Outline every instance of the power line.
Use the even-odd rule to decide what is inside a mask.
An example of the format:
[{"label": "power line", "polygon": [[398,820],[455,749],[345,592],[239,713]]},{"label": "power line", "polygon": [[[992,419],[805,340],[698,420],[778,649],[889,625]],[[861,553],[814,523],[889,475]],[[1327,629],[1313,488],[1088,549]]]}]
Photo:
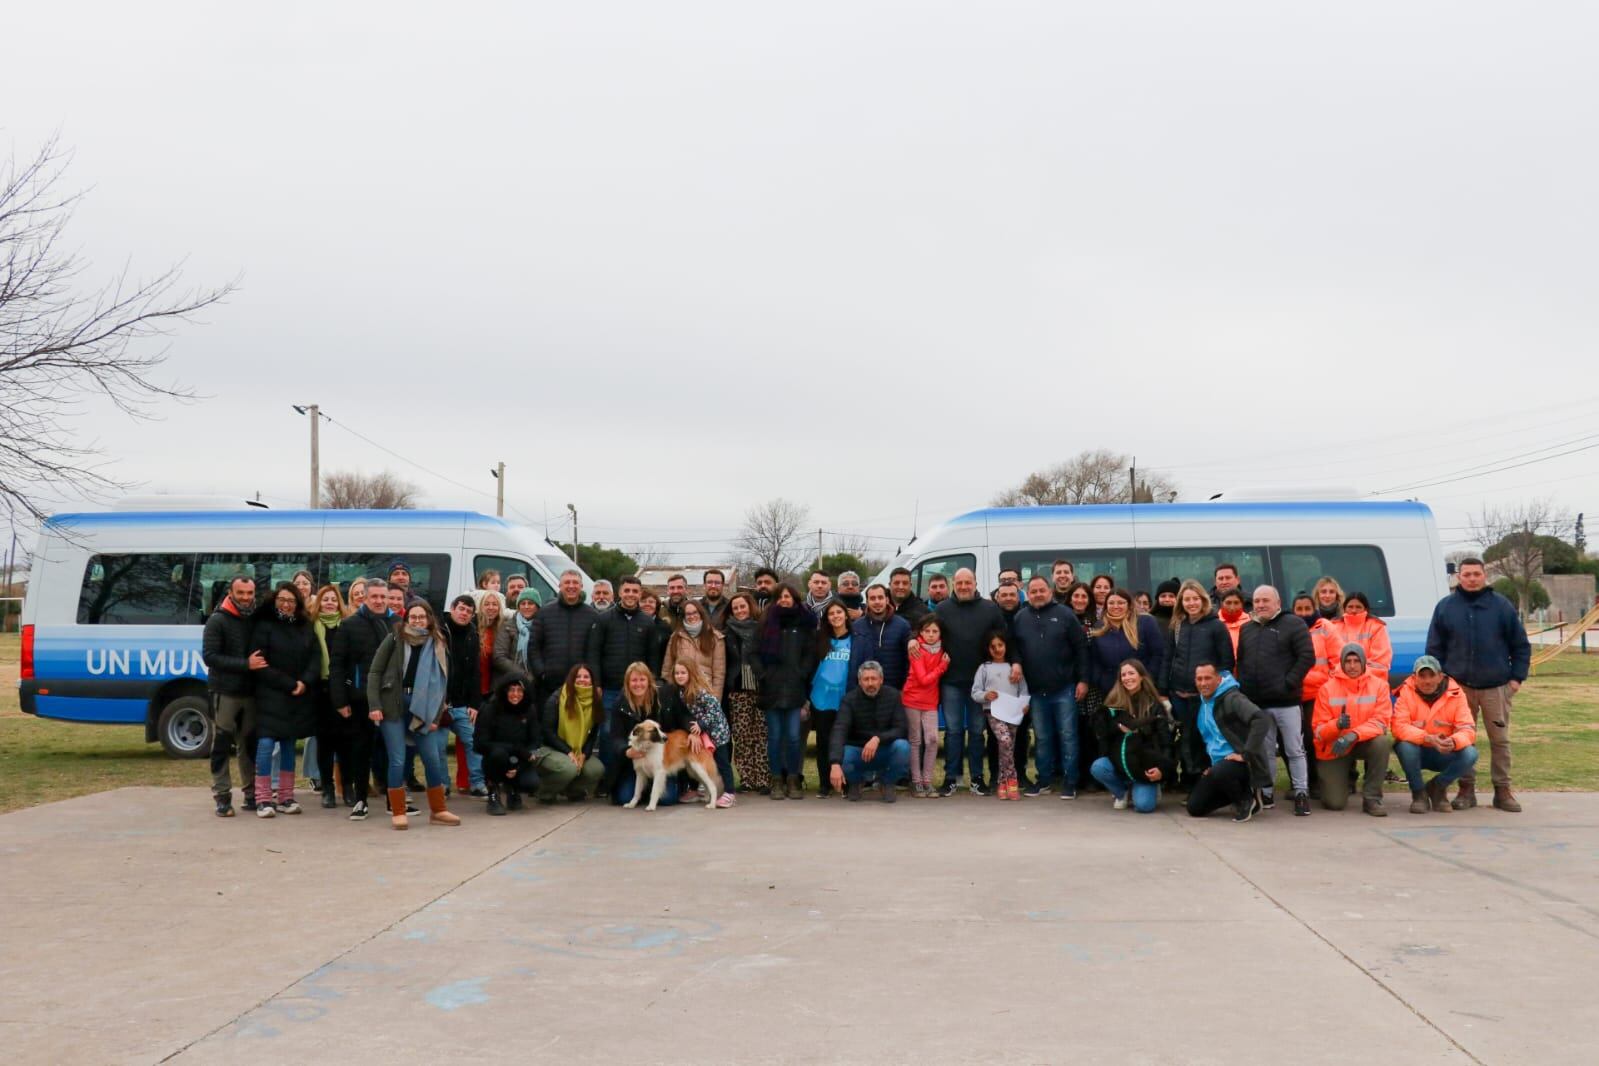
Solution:
[{"label": "power line", "polygon": [[[1524,460],[1473,473],[1471,468],[1452,476],[1385,489],[1367,495],[1376,495],[1395,492],[1404,492],[1481,477],[1503,472],[1594,449],[1599,447],[1599,441],[1591,437],[1583,437],[1565,443],[1575,445],[1584,440],[1594,441],[1549,455]],[[1514,455],[1507,458],[1520,458]],[[1502,459],[1495,462],[1507,462]],[[1552,447],[1561,447],[1561,445],[1553,445]],[[1548,448],[1537,450],[1544,451]],[[1525,455],[1534,453],[1522,453]]]}]

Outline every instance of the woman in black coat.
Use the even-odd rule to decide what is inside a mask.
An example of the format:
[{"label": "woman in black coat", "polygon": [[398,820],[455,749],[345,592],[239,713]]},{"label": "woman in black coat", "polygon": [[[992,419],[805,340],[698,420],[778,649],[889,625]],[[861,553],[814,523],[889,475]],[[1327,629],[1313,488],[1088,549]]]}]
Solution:
[{"label": "woman in black coat", "polygon": [[[278,586],[271,600],[256,611],[250,648],[252,665],[258,660],[266,664],[252,670],[255,686],[256,720],[256,796],[258,817],[269,818],[277,813],[298,814],[302,810],[294,799],[295,740],[316,734],[316,690],[323,670],[320,645],[309,621],[303,601],[295,585],[285,582]],[[279,765],[276,801],[271,773],[274,750],[278,753]]]},{"label": "woman in black coat", "polygon": [[[475,723],[473,750],[483,758],[483,771],[489,792],[487,810],[488,815],[500,815],[523,807],[522,794],[533,787],[532,774],[533,754],[537,746],[539,723],[533,701],[521,676],[515,673],[503,678]],[[504,804],[500,800],[501,788],[506,792]]]},{"label": "woman in black coat", "polygon": [[780,585],[763,619],[759,637],[758,654],[761,665],[758,702],[764,712],[767,729],[768,762],[772,780],[770,799],[803,799],[802,711],[807,701],[816,662],[816,616],[804,605],[801,595],[792,585]]},{"label": "woman in black coat", "polygon": [[1209,594],[1199,582],[1187,579],[1179,587],[1177,608],[1172,625],[1166,674],[1161,686],[1172,703],[1172,714],[1178,728],[1177,751],[1179,765],[1178,788],[1187,789],[1211,765],[1196,724],[1200,701],[1194,679],[1195,666],[1209,662],[1220,672],[1230,672],[1235,664],[1231,637],[1225,625],[1213,610]]}]

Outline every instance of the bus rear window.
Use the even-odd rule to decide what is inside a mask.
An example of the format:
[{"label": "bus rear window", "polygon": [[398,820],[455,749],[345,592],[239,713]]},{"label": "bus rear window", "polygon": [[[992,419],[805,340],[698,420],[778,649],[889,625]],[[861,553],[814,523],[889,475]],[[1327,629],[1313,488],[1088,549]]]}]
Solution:
[{"label": "bus rear window", "polygon": [[189,607],[194,557],[189,554],[92,555],[86,568],[77,611],[77,624],[164,625],[198,624],[204,619]]}]

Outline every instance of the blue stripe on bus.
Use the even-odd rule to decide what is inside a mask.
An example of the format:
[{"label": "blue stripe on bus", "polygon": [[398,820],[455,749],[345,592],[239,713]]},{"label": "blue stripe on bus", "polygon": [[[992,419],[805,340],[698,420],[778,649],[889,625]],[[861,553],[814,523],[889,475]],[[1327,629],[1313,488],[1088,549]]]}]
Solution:
[{"label": "blue stripe on bus", "polygon": [[149,705],[148,700],[83,697],[60,697],[40,695],[36,699],[37,716],[41,718],[90,723],[113,724],[145,724]]},{"label": "blue stripe on bus", "polygon": [[67,626],[37,626],[35,641],[35,677],[42,683],[54,680],[139,680],[162,681],[177,677],[195,677],[203,680],[207,675],[201,652],[203,628],[196,626]]}]

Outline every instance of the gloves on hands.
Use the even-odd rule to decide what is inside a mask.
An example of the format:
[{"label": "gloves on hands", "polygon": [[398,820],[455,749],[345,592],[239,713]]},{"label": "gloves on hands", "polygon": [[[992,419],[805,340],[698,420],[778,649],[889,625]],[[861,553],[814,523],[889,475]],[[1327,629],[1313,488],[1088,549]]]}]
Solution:
[{"label": "gloves on hands", "polygon": [[1346,754],[1358,740],[1357,733],[1350,731],[1342,734],[1335,742],[1332,747],[1334,757],[1340,757]]}]

